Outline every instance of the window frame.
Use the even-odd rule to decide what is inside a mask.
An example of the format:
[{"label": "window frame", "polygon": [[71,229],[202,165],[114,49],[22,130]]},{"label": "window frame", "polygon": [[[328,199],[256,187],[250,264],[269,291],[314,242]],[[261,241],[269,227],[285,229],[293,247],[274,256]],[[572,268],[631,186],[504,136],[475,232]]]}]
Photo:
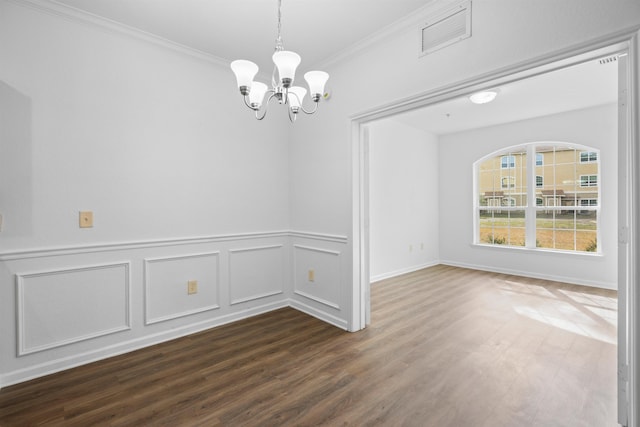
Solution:
[{"label": "window frame", "polygon": [[[601,173],[600,150],[578,144],[558,141],[542,141],[510,146],[484,156],[473,163],[473,231],[472,244],[478,246],[496,248],[503,250],[526,250],[555,252],[581,256],[603,255],[600,235],[601,231],[601,194],[602,184],[600,180]],[[566,149],[575,150],[578,154],[575,160],[575,166],[586,162],[581,162],[581,152],[596,153],[595,160],[587,163],[597,163],[597,173],[579,174],[575,172],[580,181],[575,183],[575,189],[590,188],[597,192],[597,198],[589,197],[596,200],[596,205],[585,206],[575,200],[573,204],[550,206],[537,204],[537,200],[543,198],[538,194],[541,187],[527,183],[538,183],[536,178],[541,173],[535,169],[544,165],[538,164],[539,154],[537,150],[542,147],[552,147],[554,151],[558,152]],[[500,157],[500,168],[493,170],[501,174],[504,157],[516,157],[510,154],[517,151],[524,152],[526,156],[526,164],[521,166],[525,169],[523,189],[525,187],[526,202],[524,206],[488,206],[480,205],[480,167],[486,161],[492,158]],[[595,252],[577,248],[577,233],[574,237],[573,249],[537,247],[537,213],[547,211],[562,213],[568,211],[573,212],[574,218],[580,214],[595,212],[596,223],[595,238],[598,243]],[[506,213],[510,212],[525,211],[525,241],[524,245],[486,243],[480,240],[480,222],[482,212],[486,215],[487,211]],[[582,175],[595,177],[595,181],[588,178],[589,186],[582,186]],[[576,220],[572,229],[576,233],[580,229]],[[554,166],[563,164],[553,161],[544,166]],[[561,230],[554,227],[554,233]],[[501,185],[503,176],[499,176]],[[554,235],[554,247],[557,242]]]}]

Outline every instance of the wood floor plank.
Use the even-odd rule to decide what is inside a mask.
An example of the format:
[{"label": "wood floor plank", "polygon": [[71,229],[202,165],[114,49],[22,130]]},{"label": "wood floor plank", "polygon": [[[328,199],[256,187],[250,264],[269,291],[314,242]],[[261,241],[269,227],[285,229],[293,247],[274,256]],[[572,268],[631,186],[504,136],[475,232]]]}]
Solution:
[{"label": "wood floor plank", "polygon": [[283,309],[0,390],[0,426],[287,426],[468,426],[595,426],[616,426],[616,292],[440,265],[372,284],[372,324],[365,330],[350,334],[292,309]]}]

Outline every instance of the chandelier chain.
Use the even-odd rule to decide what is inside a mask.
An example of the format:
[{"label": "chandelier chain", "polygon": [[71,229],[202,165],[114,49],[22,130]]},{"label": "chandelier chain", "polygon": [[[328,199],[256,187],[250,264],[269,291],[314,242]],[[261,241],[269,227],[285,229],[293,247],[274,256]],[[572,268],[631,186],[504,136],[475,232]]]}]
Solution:
[{"label": "chandelier chain", "polygon": [[278,51],[284,50],[283,43],[281,35],[281,30],[282,26],[281,19],[281,8],[282,0],[278,0],[278,9],[277,20],[278,24],[277,27],[277,36],[275,50]]}]

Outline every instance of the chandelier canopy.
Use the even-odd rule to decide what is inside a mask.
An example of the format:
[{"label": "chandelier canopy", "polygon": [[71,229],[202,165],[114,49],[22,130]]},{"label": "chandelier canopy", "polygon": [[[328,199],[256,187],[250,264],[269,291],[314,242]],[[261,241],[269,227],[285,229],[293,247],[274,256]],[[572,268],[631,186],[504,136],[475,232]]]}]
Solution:
[{"label": "chandelier canopy", "polygon": [[[314,114],[317,110],[319,101],[322,99],[325,85],[330,75],[323,71],[309,71],[303,75],[309,86],[309,96],[314,104],[312,111],[305,109],[303,102],[307,92],[306,88],[299,86],[293,86],[296,70],[301,61],[301,57],[297,53],[284,50],[281,34],[281,6],[282,0],[278,0],[278,18],[277,37],[275,45],[275,52],[272,57],[274,65],[270,90],[266,84],[254,80],[259,68],[255,63],[247,60],[236,60],[231,63],[231,68],[237,78],[237,84],[246,106],[255,112],[256,119],[261,120],[266,116],[269,102],[274,98],[281,104],[286,105],[290,121],[294,123],[300,110],[306,114]],[[264,101],[268,93],[268,98]]]}]

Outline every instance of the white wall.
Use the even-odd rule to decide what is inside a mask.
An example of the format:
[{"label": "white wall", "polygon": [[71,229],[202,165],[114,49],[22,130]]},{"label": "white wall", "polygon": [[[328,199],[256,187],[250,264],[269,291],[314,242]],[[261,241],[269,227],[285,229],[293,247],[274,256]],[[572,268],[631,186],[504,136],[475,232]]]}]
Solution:
[{"label": "white wall", "polygon": [[372,282],[436,264],[439,258],[439,248],[438,153],[437,136],[390,119],[373,122],[369,127],[369,164],[370,274]]},{"label": "white wall", "polygon": [[[429,93],[476,78],[570,49],[629,28],[640,26],[640,2],[633,0],[603,2],[599,0],[532,1],[522,0],[475,0],[472,6],[472,37],[423,57],[418,56],[417,18],[402,30],[372,38],[376,44],[344,52],[337,61],[317,65],[329,72],[332,97],[322,105],[312,120],[300,120],[292,131],[290,158],[291,214],[292,228],[302,230],[348,236],[350,252],[345,255],[349,262],[349,288],[353,289],[351,273],[359,268],[351,250],[358,233],[353,230],[354,188],[358,183],[352,175],[355,152],[352,142],[352,118],[420,94]],[[358,298],[355,290],[351,300]]]},{"label": "white wall", "polygon": [[[418,57],[416,26],[380,39],[373,49],[347,53],[342,61],[328,64],[333,95],[313,118],[301,118],[289,132],[285,121],[256,122],[244,108],[227,68],[153,44],[5,0],[0,0],[0,110],[11,126],[0,131],[0,210],[5,220],[0,242],[0,385],[134,348],[280,305],[292,305],[344,327],[348,323],[352,296],[352,157],[350,116],[378,106],[454,83],[578,44],[640,23],[640,3],[634,0],[603,2],[599,0],[527,1],[476,0],[473,4],[473,37],[424,57]],[[72,283],[82,283],[87,276],[105,285],[108,315],[85,331],[61,328],[47,339],[23,317],[38,300],[31,291],[42,285],[42,279],[70,297],[56,300],[73,318],[83,302],[74,291],[65,290],[61,277],[73,277]],[[145,277],[145,267],[160,259],[180,264],[189,280],[191,268],[201,273],[205,286],[215,286],[214,298],[202,299],[211,292],[177,303],[170,315],[186,314],[176,318],[146,325],[145,293],[161,289],[169,299],[172,289]],[[53,343],[57,346],[17,357],[16,330],[22,331],[27,351]],[[95,228],[79,230],[77,211],[94,210]],[[265,275],[278,286],[253,286],[252,281]],[[234,274],[234,266],[255,265],[255,272]],[[274,246],[284,250],[282,265],[274,265]],[[317,283],[306,280],[308,269],[316,269]],[[241,283],[243,293],[230,292],[230,283]],[[265,254],[256,265],[251,259],[256,250]],[[232,305],[231,296],[254,298]],[[201,266],[199,254],[214,265]],[[157,312],[167,316],[167,307],[160,305]],[[281,288],[283,293],[261,297]]]},{"label": "white wall", "polygon": [[[440,233],[440,256],[443,263],[511,273],[562,281],[617,289],[617,178],[617,105],[604,106],[554,115],[459,133],[440,136]],[[559,141],[580,144],[600,149],[601,208],[600,221],[601,238],[598,242],[602,250],[602,256],[575,254],[561,254],[532,250],[514,250],[473,245],[473,163],[486,155],[503,148],[525,142]]]},{"label": "white wall", "polygon": [[472,37],[423,57],[418,56],[418,42],[417,25],[410,25],[406,30],[376,39],[376,45],[361,51],[346,52],[341,61],[327,64],[333,96],[329,101],[320,106],[320,112],[311,119],[298,122],[293,130],[293,142],[291,148],[291,215],[293,228],[340,234],[351,236],[352,216],[351,171],[352,157],[350,117],[389,103],[452,84],[529,60],[635,25],[640,25],[640,2],[629,0],[606,2],[598,0],[531,1],[523,0],[477,0],[473,2]]},{"label": "white wall", "polygon": [[[3,110],[13,110],[13,104],[28,105],[19,123],[9,122],[27,133],[20,139],[3,139],[0,194],[14,195],[17,188],[21,189],[20,204],[0,199],[0,210],[4,215],[4,228],[0,240],[0,252],[44,247],[245,232],[288,229],[289,222],[288,199],[288,155],[287,122],[276,120],[257,122],[243,104],[230,71],[219,65],[135,39],[2,1],[0,17],[0,77],[3,93],[12,92],[12,98],[2,97]],[[81,209],[94,211],[95,228],[78,229],[78,213]],[[27,184],[21,181],[25,168],[31,172]]]},{"label": "white wall", "polygon": [[[289,201],[289,124],[286,119],[258,122],[244,105],[227,64],[98,22],[93,18],[73,17],[40,7],[48,4],[0,0],[0,212],[5,220],[0,235],[0,387],[285,306],[293,306],[346,329],[344,237],[291,231]],[[94,228],[79,229],[78,211],[94,211]],[[187,281],[198,280],[198,294],[187,295]],[[315,269],[317,280],[311,284],[306,281],[306,268]]]}]

